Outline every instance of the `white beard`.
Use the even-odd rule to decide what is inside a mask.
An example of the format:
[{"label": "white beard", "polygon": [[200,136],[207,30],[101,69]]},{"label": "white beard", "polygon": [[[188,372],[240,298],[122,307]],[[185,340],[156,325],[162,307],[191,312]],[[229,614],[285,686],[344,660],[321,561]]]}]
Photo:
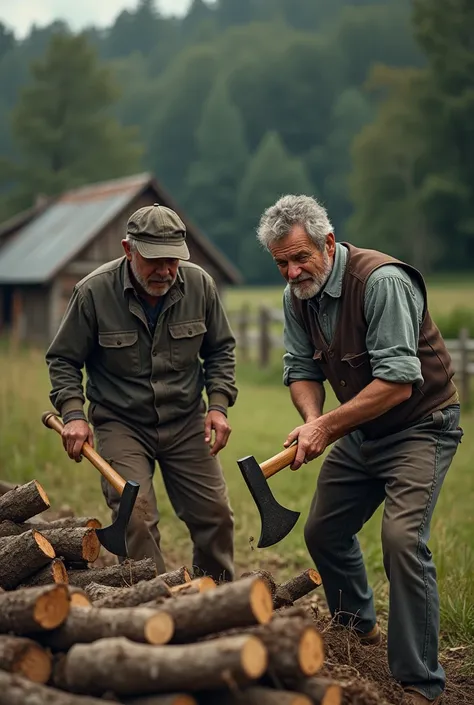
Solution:
[{"label": "white beard", "polygon": [[311,275],[303,273],[295,279],[289,281],[290,288],[296,297],[302,300],[311,299],[319,293],[327,281],[330,275],[332,267],[327,252],[324,252],[323,272],[321,274]]}]

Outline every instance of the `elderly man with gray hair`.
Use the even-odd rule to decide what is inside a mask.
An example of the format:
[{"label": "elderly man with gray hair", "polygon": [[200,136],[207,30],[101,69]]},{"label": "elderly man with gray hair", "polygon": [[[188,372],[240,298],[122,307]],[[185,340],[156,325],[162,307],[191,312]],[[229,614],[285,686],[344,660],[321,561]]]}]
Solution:
[{"label": "elderly man with gray hair", "polygon": [[[384,567],[390,584],[388,636],[388,659],[392,674],[404,687],[406,705],[439,704],[445,685],[445,674],[438,660],[439,609],[436,573],[428,542],[432,515],[445,477],[462,436],[459,403],[451,360],[441,335],[428,311],[426,287],[422,275],[413,267],[379,251],[360,248],[346,242],[337,242],[326,211],[314,198],[303,195],[285,195],[263,213],[258,230],[258,240],[270,252],[287,285],[284,292],[284,384],[289,387],[291,398],[304,422],[290,433],[283,445],[298,444],[293,470],[323,454],[330,444],[334,444],[322,464],[305,529],[305,543],[320,572],[330,611],[341,624],[353,624],[363,644],[379,644],[381,636],[357,534],[383,502],[382,541]],[[324,412],[325,382],[330,384],[340,404],[334,410]]]}]

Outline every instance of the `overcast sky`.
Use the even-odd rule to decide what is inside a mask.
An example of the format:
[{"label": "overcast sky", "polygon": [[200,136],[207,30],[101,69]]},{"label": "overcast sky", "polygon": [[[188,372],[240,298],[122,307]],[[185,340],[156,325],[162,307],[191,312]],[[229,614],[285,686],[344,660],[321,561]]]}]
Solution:
[{"label": "overcast sky", "polygon": [[[109,25],[122,10],[136,7],[138,0],[0,0],[0,20],[15,31],[16,36],[20,38],[26,34],[33,23],[39,26],[49,25],[53,20],[60,19],[67,21],[71,28],[76,31],[88,25],[102,26]],[[157,0],[156,5],[165,14],[183,14],[190,4],[190,0]]]}]

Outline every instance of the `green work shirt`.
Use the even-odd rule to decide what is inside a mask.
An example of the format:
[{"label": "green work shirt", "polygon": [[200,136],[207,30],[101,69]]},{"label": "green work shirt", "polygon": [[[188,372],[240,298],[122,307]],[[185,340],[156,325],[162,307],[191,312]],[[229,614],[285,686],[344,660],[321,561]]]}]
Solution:
[{"label": "green work shirt", "polygon": [[[420,361],[417,355],[419,333],[423,314],[424,298],[419,286],[401,267],[394,265],[384,265],[373,272],[367,280],[364,304],[364,309],[367,326],[366,344],[370,357],[373,377],[390,382],[423,384]],[[284,346],[286,351],[283,358],[284,365],[283,380],[286,386],[297,380],[311,380],[323,383],[326,378],[317,362],[313,360],[314,348],[310,338],[296,318],[291,302],[290,289],[286,286],[283,298],[284,320]],[[333,268],[326,284],[321,292],[310,300],[310,305],[314,310],[327,343],[331,343],[335,330],[342,291],[342,285],[347,259],[347,249],[337,242]]]},{"label": "green work shirt", "polygon": [[201,267],[188,262],[180,263],[176,281],[164,297],[154,331],[150,330],[146,316],[130,277],[128,261],[124,256],[95,270],[76,285],[61,324],[46,354],[51,382],[51,401],[59,414],[82,409],[85,399],[82,382],[82,369],[87,373],[86,392],[87,400],[105,410],[129,423],[153,427],[186,417],[202,404],[202,391],[206,390],[209,403],[226,407],[234,405],[237,395],[235,380],[235,340],[213,280]]}]

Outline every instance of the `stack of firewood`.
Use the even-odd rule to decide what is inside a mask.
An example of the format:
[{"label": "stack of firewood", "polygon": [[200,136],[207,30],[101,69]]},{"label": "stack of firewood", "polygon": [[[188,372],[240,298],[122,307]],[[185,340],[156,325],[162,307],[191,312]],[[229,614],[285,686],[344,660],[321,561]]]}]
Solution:
[{"label": "stack of firewood", "polygon": [[194,577],[186,567],[157,576],[153,560],[130,561],[102,568],[91,567],[101,551],[95,530],[101,526],[97,519],[70,517],[48,521],[39,517],[51,505],[40,483],[33,481],[5,492],[0,498],[0,705],[103,705],[114,702],[136,705],[256,704],[261,705],[338,705],[341,701],[341,686],[317,676],[324,663],[324,641],[307,611],[293,604],[320,585],[319,575],[311,568],[279,586],[268,571],[243,572],[233,583],[216,583],[210,576]]}]

